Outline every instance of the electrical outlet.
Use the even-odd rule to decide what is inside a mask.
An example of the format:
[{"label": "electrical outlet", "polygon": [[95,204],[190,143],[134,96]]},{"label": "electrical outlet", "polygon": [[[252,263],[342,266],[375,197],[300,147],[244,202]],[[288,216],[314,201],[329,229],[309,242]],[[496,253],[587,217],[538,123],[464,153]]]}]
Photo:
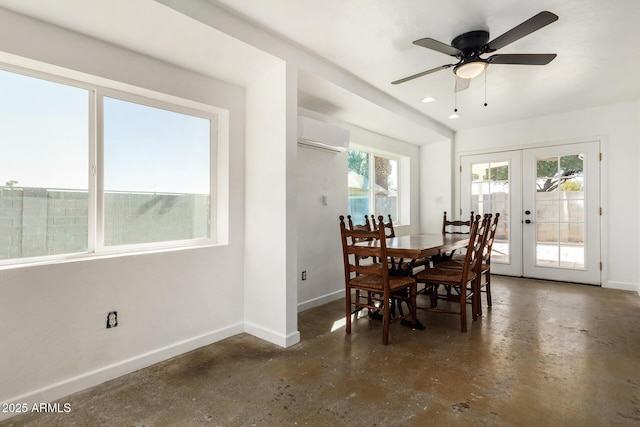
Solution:
[{"label": "electrical outlet", "polygon": [[106,326],[107,329],[112,328],[114,328],[118,326],[118,315],[117,311],[113,311],[108,313],[107,319]]},{"label": "electrical outlet", "polygon": [[307,271],[302,271],[302,278],[303,282],[305,280],[307,280]]}]

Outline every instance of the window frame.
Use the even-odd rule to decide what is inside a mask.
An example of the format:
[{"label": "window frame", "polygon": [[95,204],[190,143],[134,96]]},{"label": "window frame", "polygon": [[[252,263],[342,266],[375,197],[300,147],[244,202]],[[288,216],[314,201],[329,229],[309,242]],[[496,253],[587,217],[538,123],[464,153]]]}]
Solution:
[{"label": "window frame", "polygon": [[[189,246],[211,245],[217,243],[217,231],[215,225],[215,214],[217,204],[216,189],[217,180],[215,168],[217,164],[217,137],[218,119],[217,115],[181,105],[172,104],[159,100],[112,89],[100,88],[96,92],[98,114],[96,118],[97,126],[96,157],[96,167],[97,173],[95,178],[97,187],[96,195],[98,199],[96,205],[97,209],[95,233],[96,242],[95,251],[102,253],[127,252]],[[210,225],[208,238],[201,238],[108,246],[104,244],[105,208],[104,203],[105,192],[104,187],[104,100],[105,96],[111,98],[159,109],[210,120],[209,165],[209,189],[210,205],[208,221]]]},{"label": "window frame", "polygon": [[[58,254],[4,259],[0,260],[0,269],[46,263],[98,258],[106,256],[168,251],[185,248],[193,248],[219,245],[224,243],[219,241],[220,211],[218,196],[221,168],[218,155],[220,139],[227,127],[220,121],[228,118],[222,109],[209,105],[163,93],[104,79],[96,79],[110,86],[4,63],[0,63],[0,70],[71,87],[82,89],[88,92],[88,127],[89,134],[87,138],[88,150],[88,169],[87,250],[80,252],[67,252]],[[104,239],[105,208],[104,202],[104,96],[141,105],[209,120],[210,125],[209,156],[209,237],[201,238],[109,246],[105,246]],[[93,80],[91,75],[87,80]]]}]

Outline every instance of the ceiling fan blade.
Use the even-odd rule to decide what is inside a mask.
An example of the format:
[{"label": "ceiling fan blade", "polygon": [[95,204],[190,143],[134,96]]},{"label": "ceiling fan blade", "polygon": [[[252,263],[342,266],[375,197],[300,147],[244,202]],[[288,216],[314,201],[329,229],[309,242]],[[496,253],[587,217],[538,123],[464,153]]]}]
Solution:
[{"label": "ceiling fan blade", "polygon": [[394,85],[406,82],[407,81],[420,77],[445,69],[452,67],[455,64],[449,64],[438,67],[409,76],[392,82],[391,84],[395,84]]},{"label": "ceiling fan blade", "polygon": [[468,89],[470,85],[471,79],[467,79],[461,78],[456,76],[456,80],[455,85],[454,92],[459,92]]},{"label": "ceiling fan blade", "polygon": [[546,65],[558,56],[555,54],[497,54],[487,58],[487,62],[494,64],[503,64],[526,65]]},{"label": "ceiling fan blade", "polygon": [[413,41],[413,44],[433,50],[452,56],[457,56],[463,53],[460,50],[454,47],[434,39],[430,38],[424,38]]},{"label": "ceiling fan blade", "polygon": [[540,29],[549,24],[558,20],[558,16],[548,11],[543,11],[491,41],[487,44],[488,52],[492,52],[516,41],[523,37]]}]

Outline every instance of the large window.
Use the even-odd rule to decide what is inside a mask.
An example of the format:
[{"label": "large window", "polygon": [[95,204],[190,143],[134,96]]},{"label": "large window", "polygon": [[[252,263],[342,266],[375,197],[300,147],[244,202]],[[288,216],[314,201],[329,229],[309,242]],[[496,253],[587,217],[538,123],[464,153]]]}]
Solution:
[{"label": "large window", "polygon": [[348,150],[348,196],[349,202],[348,211],[351,216],[359,221],[363,216],[372,214],[376,216],[382,215],[386,218],[390,214],[394,222],[398,222],[399,214],[398,181],[399,183],[399,160],[363,151]]},{"label": "large window", "polygon": [[0,70],[0,223],[0,265],[37,259],[137,248],[142,249],[213,242],[212,214],[215,201],[212,197],[212,166],[217,119],[213,112],[76,83],[56,81]]},{"label": "large window", "polygon": [[89,132],[89,90],[68,86],[4,71],[0,71],[0,260],[88,251]]}]

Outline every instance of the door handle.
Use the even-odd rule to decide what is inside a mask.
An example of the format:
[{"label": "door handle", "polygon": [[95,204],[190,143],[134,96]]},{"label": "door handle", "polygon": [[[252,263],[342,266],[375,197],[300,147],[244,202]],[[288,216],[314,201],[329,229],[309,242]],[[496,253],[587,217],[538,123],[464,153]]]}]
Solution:
[{"label": "door handle", "polygon": [[526,220],[525,221],[526,224],[531,224],[532,222],[532,221],[528,219]]},{"label": "door handle", "polygon": [[526,215],[530,215],[531,213],[531,211],[530,210],[526,210],[525,213]]}]

